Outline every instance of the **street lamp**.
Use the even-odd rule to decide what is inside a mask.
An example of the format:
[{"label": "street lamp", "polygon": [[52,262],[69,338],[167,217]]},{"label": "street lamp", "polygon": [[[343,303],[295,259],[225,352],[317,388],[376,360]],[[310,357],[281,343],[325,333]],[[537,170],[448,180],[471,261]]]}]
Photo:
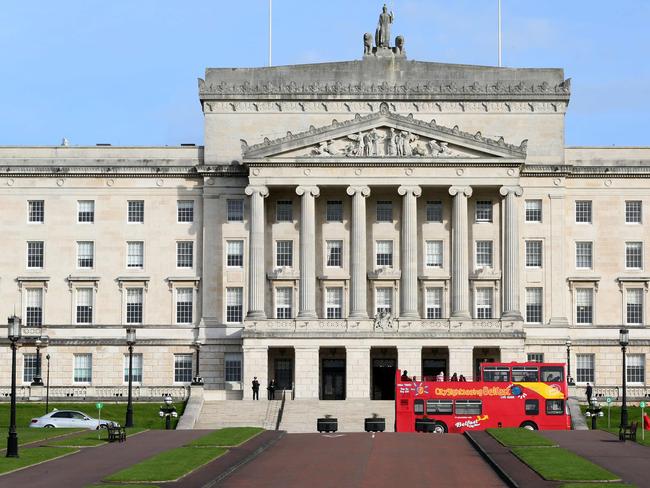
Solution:
[{"label": "street lamp", "polygon": [[41,358],[40,349],[42,344],[42,340],[39,336],[35,341],[36,351],[36,367],[35,374],[31,383],[31,386],[43,386],[42,376],[41,369]]},{"label": "street lamp", "polygon": [[620,432],[619,438],[624,441],[625,440],[624,431],[628,424],[628,415],[626,401],[626,349],[629,343],[629,329],[620,329],[619,334],[619,342],[622,352],[622,393],[622,398]]},{"label": "street lamp", "polygon": [[165,429],[170,431],[171,427],[171,419],[172,417],[176,418],[178,415],[175,408],[172,403],[173,403],[172,397],[169,395],[164,395],[164,401],[165,405],[160,407],[159,414],[161,418],[165,418]]},{"label": "street lamp", "polygon": [[193,345],[196,351],[196,358],[195,375],[190,385],[196,386],[200,386],[204,384],[202,377],[200,375],[200,354],[201,342],[194,342]]},{"label": "street lamp", "polygon": [[8,337],[11,343],[12,357],[11,401],[10,412],[10,421],[7,445],[6,457],[10,457],[15,458],[19,457],[18,452],[18,437],[16,429],[16,359],[17,343],[20,339],[21,335],[21,319],[14,315],[8,318]]},{"label": "street lamp", "polygon": [[128,400],[126,414],[125,428],[129,428],[133,427],[133,419],[132,396],[132,370],[133,348],[136,342],[136,328],[128,328],[126,332],[126,339],[128,347],[129,353],[128,382]]},{"label": "street lamp", "polygon": [[49,413],[49,398],[50,376],[50,355],[49,352],[46,356],[47,364],[47,376],[46,395],[46,399],[45,414]]},{"label": "street lamp", "polygon": [[566,340],[565,345],[566,343],[567,359],[567,379],[568,385],[574,386],[573,385],[575,384],[571,375],[571,365],[570,356],[571,344],[572,344],[571,340]]}]

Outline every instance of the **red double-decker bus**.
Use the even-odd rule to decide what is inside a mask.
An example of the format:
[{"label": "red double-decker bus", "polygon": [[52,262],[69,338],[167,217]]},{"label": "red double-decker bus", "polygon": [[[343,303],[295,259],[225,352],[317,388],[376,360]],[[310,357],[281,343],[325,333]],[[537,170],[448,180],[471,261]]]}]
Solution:
[{"label": "red double-decker bus", "polygon": [[396,374],[396,432],[462,433],[466,430],[478,430],[501,427],[521,427],[533,430],[570,430],[570,420],[566,404],[568,390],[565,365],[561,363],[484,363],[480,369],[480,381],[437,381],[433,378],[402,380],[400,369]]}]

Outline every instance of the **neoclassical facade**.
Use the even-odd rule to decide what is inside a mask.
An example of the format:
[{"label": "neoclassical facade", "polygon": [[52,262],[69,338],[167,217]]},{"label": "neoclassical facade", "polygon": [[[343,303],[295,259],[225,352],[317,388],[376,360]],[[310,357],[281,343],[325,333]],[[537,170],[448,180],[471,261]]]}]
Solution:
[{"label": "neoclassical facade", "polygon": [[[361,61],[245,69],[208,69],[198,87],[205,120],[205,146],[171,147],[0,147],[0,228],[5,239],[0,259],[0,313],[20,316],[26,331],[17,367],[26,397],[36,369],[36,344],[49,359],[54,394],[95,397],[122,395],[126,384],[125,327],[138,328],[134,374],[140,397],[154,396],[166,389],[182,390],[199,371],[211,399],[249,398],[253,375],[264,385],[272,379],[299,399],[391,399],[395,367],[418,377],[457,373],[473,378],[481,361],[571,360],[571,376],[581,385],[591,382],[602,388],[618,385],[622,375],[618,328],[631,328],[627,376],[636,393],[644,395],[650,347],[646,301],[650,274],[644,253],[650,242],[646,213],[650,202],[650,147],[564,147],[564,120],[571,88],[561,69],[516,69],[408,61],[402,37],[397,47],[365,45]],[[0,368],[0,384],[9,385],[9,368]],[[9,348],[1,349],[0,362],[8,364]]]}]

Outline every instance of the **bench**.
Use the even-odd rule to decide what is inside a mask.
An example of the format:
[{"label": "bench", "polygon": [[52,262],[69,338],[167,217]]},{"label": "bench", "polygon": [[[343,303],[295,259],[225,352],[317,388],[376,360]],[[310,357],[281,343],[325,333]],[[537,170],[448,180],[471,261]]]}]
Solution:
[{"label": "bench", "polygon": [[118,425],[107,425],[108,439],[109,442],[116,442],[114,441],[122,442],[126,441],[126,432],[124,428]]},{"label": "bench", "polygon": [[638,426],[638,422],[635,421],[630,423],[630,425],[626,426],[622,426],[619,430],[619,439],[623,441],[628,440],[636,441],[636,438]]}]

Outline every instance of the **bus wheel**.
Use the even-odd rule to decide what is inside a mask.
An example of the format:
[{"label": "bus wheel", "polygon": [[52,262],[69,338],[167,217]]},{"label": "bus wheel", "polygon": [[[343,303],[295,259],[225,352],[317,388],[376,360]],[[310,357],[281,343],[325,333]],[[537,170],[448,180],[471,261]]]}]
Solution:
[{"label": "bus wheel", "polygon": [[527,421],[521,424],[520,427],[528,430],[538,430],[538,426],[535,423]]},{"label": "bus wheel", "polygon": [[442,422],[436,422],[433,429],[433,433],[436,434],[443,434],[448,432],[448,430],[446,424]]}]

